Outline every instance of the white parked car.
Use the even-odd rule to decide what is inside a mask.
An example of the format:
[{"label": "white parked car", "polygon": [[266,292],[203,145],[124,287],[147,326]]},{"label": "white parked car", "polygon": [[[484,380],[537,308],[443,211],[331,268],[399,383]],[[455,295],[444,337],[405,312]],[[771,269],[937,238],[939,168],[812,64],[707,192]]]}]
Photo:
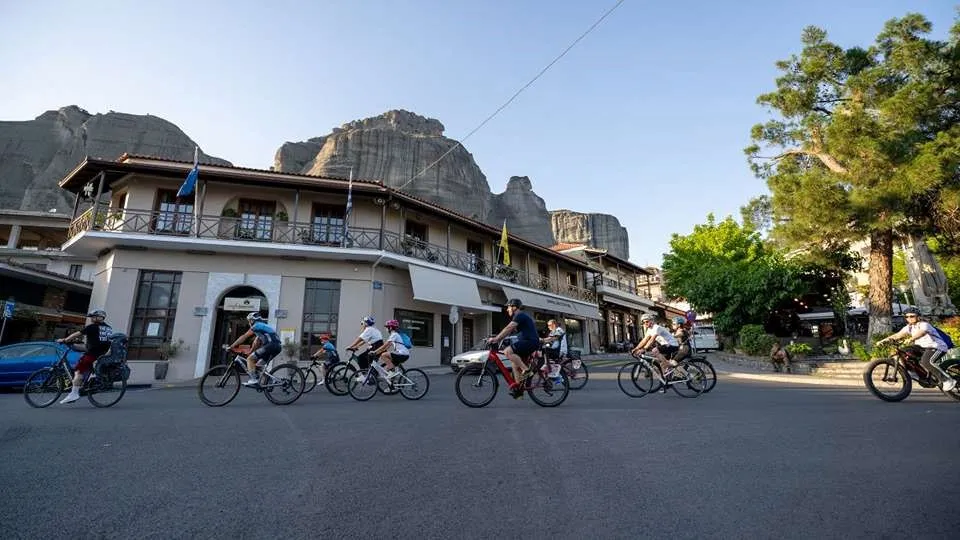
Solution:
[{"label": "white parked car", "polygon": [[[487,360],[489,351],[485,338],[474,345],[470,350],[459,354],[453,357],[450,364],[451,368],[454,372],[458,372],[469,363],[476,363],[481,364]],[[498,356],[507,368],[511,369],[512,364],[505,354],[498,350]],[[506,346],[506,342],[511,339],[508,336],[501,344],[501,349]]]},{"label": "white parked car", "polygon": [[703,352],[709,350],[720,350],[720,344],[714,328],[712,325],[695,325],[693,335],[693,347],[699,352]]}]

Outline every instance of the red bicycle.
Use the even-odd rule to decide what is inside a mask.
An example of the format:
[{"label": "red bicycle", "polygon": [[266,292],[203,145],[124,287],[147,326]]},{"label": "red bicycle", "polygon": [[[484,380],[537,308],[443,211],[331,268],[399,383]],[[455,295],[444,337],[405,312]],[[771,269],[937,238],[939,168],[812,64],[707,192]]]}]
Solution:
[{"label": "red bicycle", "polygon": [[511,391],[526,392],[534,402],[543,407],[555,407],[565,400],[570,390],[567,376],[561,376],[560,382],[555,382],[545,371],[540,369],[542,359],[538,350],[527,361],[534,374],[519,387],[513,377],[511,370],[507,368],[496,353],[500,348],[498,344],[491,344],[486,362],[477,362],[469,364],[462,369],[456,379],[456,393],[461,402],[469,407],[476,408],[484,407],[493,401],[499,388],[497,372],[501,374]]}]

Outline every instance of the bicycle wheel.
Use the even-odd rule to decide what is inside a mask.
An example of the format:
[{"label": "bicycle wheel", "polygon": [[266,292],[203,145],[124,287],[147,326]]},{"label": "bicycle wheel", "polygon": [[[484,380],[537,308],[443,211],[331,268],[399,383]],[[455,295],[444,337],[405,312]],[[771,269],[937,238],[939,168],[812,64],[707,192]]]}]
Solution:
[{"label": "bicycle wheel", "polygon": [[310,393],[317,385],[317,381],[320,380],[316,370],[319,369],[316,365],[312,365],[307,368],[301,368],[304,374],[304,388],[303,393]]},{"label": "bicycle wheel", "polygon": [[941,366],[944,371],[953,378],[958,381],[958,386],[952,390],[944,393],[953,399],[960,401],[960,363],[950,363],[945,366]]},{"label": "bicycle wheel", "polygon": [[716,373],[711,363],[705,359],[699,358],[689,360],[689,363],[695,365],[703,371],[705,378],[705,386],[702,393],[707,393],[711,391],[716,384]]},{"label": "bicycle wheel", "polygon": [[378,389],[378,376],[375,368],[369,368],[364,371],[358,371],[356,375],[352,376],[349,380],[348,393],[355,399],[359,401],[366,401],[372,398],[376,393]]},{"label": "bicycle wheel", "polygon": [[31,406],[37,408],[44,408],[54,403],[60,397],[64,390],[64,386],[61,376],[50,367],[46,367],[36,371],[28,377],[24,387],[23,394],[26,402]]},{"label": "bicycle wheel", "polygon": [[[695,398],[700,396],[706,386],[706,377],[702,369],[688,362],[684,362],[680,365],[686,373],[685,380],[678,381],[671,385],[673,390],[679,395],[686,398]],[[676,375],[676,370],[673,374]]]},{"label": "bicycle wheel", "polygon": [[331,394],[338,396],[346,396],[349,392],[349,380],[354,377],[357,371],[355,367],[349,364],[340,363],[328,371],[325,381],[325,386]]},{"label": "bicycle wheel", "polygon": [[498,379],[494,373],[483,367],[465,367],[458,373],[455,383],[455,391],[458,398],[464,405],[473,408],[481,408],[492,402],[496,395],[499,384]]},{"label": "bicycle wheel", "polygon": [[116,381],[99,376],[88,378],[86,391],[88,399],[93,405],[99,408],[104,408],[112,406],[119,402],[125,393],[127,385],[126,381],[122,379]]},{"label": "bicycle wheel", "polygon": [[399,391],[403,397],[409,400],[418,400],[425,396],[428,391],[430,383],[426,373],[418,369],[411,369],[396,377],[395,384],[399,386]]},{"label": "bicycle wheel", "polygon": [[623,392],[630,397],[636,398],[643,397],[654,390],[652,382],[655,378],[649,367],[644,365],[638,361],[634,361],[623,365],[620,369],[617,377],[618,385]]},{"label": "bicycle wheel", "polygon": [[269,371],[269,376],[266,386],[263,390],[266,398],[272,403],[276,405],[288,405],[293,403],[303,394],[305,377],[302,370],[293,363],[287,363],[276,366]]},{"label": "bicycle wheel", "polygon": [[587,383],[589,379],[589,372],[586,364],[580,360],[574,360],[564,364],[563,370],[566,376],[570,390],[578,390],[583,388]]},{"label": "bicycle wheel", "polygon": [[564,402],[570,391],[568,382],[566,377],[560,377],[560,382],[558,383],[538,370],[527,384],[526,391],[533,401],[542,407],[554,407],[559,405]]},{"label": "bicycle wheel", "polygon": [[236,397],[240,389],[240,375],[234,364],[227,365],[216,365],[209,369],[203,376],[198,387],[198,396],[203,403],[212,407],[220,407],[228,404]]}]

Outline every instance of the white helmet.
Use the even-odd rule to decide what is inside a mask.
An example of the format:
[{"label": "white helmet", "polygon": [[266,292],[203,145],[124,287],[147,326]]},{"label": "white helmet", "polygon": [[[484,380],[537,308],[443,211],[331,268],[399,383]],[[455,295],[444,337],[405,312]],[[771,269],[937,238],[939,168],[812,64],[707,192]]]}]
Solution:
[{"label": "white helmet", "polygon": [[263,320],[261,316],[260,316],[258,312],[252,312],[248,314],[246,318],[248,322],[252,322],[261,321]]},{"label": "white helmet", "polygon": [[646,313],[641,316],[640,319],[641,322],[651,321],[655,320],[655,316],[652,314]]}]

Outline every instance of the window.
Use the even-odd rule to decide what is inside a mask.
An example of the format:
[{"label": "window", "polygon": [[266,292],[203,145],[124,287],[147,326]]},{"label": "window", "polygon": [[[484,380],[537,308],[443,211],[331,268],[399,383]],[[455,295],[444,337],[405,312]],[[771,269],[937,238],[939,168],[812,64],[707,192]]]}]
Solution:
[{"label": "window", "polygon": [[414,346],[427,347],[433,347],[434,325],[434,315],[430,313],[407,310],[395,309],[395,318],[400,322],[400,329],[410,337]]},{"label": "window", "polygon": [[486,272],[486,266],[483,257],[483,244],[478,241],[467,239],[467,253],[471,256],[468,270],[472,272],[481,274]]},{"label": "window", "polygon": [[172,272],[140,270],[139,280],[129,340],[128,358],[135,360],[140,359],[155,360],[160,358],[159,347],[161,343],[172,339],[173,325],[176,314],[182,272]]},{"label": "window", "polygon": [[406,235],[415,239],[425,244],[428,240],[427,226],[424,224],[416,222],[411,220],[407,220],[405,226],[405,231]]},{"label": "window", "polygon": [[315,205],[313,208],[313,213],[311,225],[311,236],[310,240],[314,243],[331,244],[339,245],[341,243],[344,229],[345,219],[345,211],[344,207],[340,207],[325,205]]},{"label": "window", "polygon": [[237,236],[241,238],[248,239],[268,240],[272,239],[272,229],[273,219],[276,212],[276,203],[272,201],[248,200],[242,198],[239,202],[239,208],[240,222],[237,232]]},{"label": "window", "polygon": [[549,267],[547,263],[538,262],[537,266],[538,272],[538,276],[536,286],[543,290],[547,290],[550,286]]},{"label": "window", "polygon": [[578,287],[578,277],[576,273],[574,272],[568,272],[567,275],[567,284],[573,287]]},{"label": "window", "polygon": [[484,258],[483,257],[483,244],[478,241],[468,239],[466,249],[467,253],[475,256],[480,259]]},{"label": "window", "polygon": [[69,277],[73,279],[80,279],[81,274],[83,268],[81,264],[71,264],[69,270]]},{"label": "window", "polygon": [[157,190],[156,219],[154,223],[154,231],[176,234],[185,234],[191,231],[194,207],[193,194],[179,199],[176,196],[176,192],[172,190]]},{"label": "window", "polygon": [[317,352],[321,347],[320,335],[329,334],[336,345],[340,296],[340,282],[335,280],[307,279],[305,287],[301,342],[303,355],[308,356]]}]

